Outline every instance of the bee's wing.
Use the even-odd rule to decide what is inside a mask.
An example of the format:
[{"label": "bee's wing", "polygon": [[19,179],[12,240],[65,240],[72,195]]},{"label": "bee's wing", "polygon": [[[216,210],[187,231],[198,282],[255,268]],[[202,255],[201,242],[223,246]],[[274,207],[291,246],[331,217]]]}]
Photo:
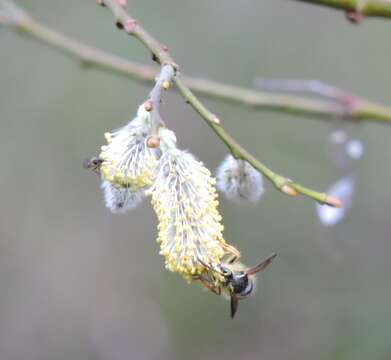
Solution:
[{"label": "bee's wing", "polygon": [[233,319],[237,311],[239,304],[239,300],[238,298],[235,294],[231,292],[230,297],[230,314],[232,319]]},{"label": "bee's wing", "polygon": [[252,275],[265,269],[272,261],[277,255],[278,254],[274,253],[272,254],[260,263],[257,265],[251,268],[246,271],[247,275]]}]

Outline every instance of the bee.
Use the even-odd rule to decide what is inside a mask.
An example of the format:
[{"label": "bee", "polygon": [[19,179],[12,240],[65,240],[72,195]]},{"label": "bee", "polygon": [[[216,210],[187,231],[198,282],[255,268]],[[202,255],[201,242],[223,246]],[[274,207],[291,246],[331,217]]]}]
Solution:
[{"label": "bee", "polygon": [[102,164],[103,160],[98,157],[99,156],[95,156],[89,159],[85,159],[83,162],[83,167],[86,169],[90,169],[96,173],[100,174],[99,173],[99,169],[101,164]]},{"label": "bee", "polygon": [[272,261],[276,256],[275,252],[254,267],[249,268],[237,261],[223,262],[217,266],[213,266],[205,263],[201,260],[199,260],[206,270],[204,273],[195,275],[194,279],[199,281],[206,289],[218,295],[226,295],[230,300],[230,315],[233,319],[239,307],[239,300],[246,298],[254,291],[255,285],[255,274],[265,269]]}]

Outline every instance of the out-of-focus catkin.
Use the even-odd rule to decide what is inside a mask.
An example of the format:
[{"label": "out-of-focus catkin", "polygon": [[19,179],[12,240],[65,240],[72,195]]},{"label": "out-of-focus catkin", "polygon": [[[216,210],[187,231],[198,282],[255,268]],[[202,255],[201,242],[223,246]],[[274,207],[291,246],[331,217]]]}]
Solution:
[{"label": "out-of-focus catkin", "polygon": [[259,172],[250,164],[246,160],[236,159],[231,155],[227,155],[216,171],[217,185],[217,189],[225,195],[227,199],[237,201],[243,201],[258,202],[264,192],[263,182],[263,178],[260,172]]},{"label": "out-of-focus catkin", "polygon": [[142,190],[135,189],[131,187],[121,187],[114,185],[106,180],[103,180],[101,186],[105,205],[112,213],[119,214],[123,214],[134,208],[143,200],[144,196],[144,191]]}]

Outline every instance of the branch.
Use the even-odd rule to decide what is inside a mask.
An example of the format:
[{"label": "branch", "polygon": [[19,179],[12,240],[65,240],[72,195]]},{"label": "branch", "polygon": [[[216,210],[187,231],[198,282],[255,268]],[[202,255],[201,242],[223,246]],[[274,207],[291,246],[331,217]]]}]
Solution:
[{"label": "branch", "polygon": [[[309,99],[305,97],[276,94],[228,85],[204,79],[181,76],[182,81],[189,89],[201,95],[239,105],[253,108],[257,110],[273,110],[303,116],[315,116],[322,119],[331,119],[340,118],[357,121],[366,120],[374,120],[380,122],[391,123],[391,108],[355,97],[357,101],[349,106],[330,103],[329,101]],[[19,33],[53,47],[77,59],[84,67],[93,67],[127,77],[143,83],[149,83],[154,82],[158,72],[155,67],[132,62],[108,53],[65,36],[43,25],[29,16],[19,8],[13,7],[14,11],[11,16],[7,11],[0,11],[0,25],[8,26],[19,31]]]},{"label": "branch", "polygon": [[158,130],[163,122],[161,118],[160,111],[160,107],[162,100],[162,95],[163,91],[168,89],[175,75],[175,72],[172,66],[168,65],[163,65],[161,69],[160,73],[156,80],[156,83],[149,95],[149,99],[145,102],[144,106],[147,111],[151,111],[152,119],[152,126],[150,143],[149,147],[156,147],[161,143],[158,139]]},{"label": "branch", "polygon": [[378,17],[391,18],[391,0],[296,0],[299,1],[306,2],[338,9],[345,11],[348,19],[356,23],[360,21],[364,17]]},{"label": "branch", "polygon": [[271,78],[257,78],[255,81],[255,86],[260,89],[273,92],[292,93],[299,93],[311,96],[317,96],[326,99],[335,104],[342,106],[346,109],[346,113],[366,102],[367,101],[354,95],[346,91],[320,81],[316,80],[283,79]]},{"label": "branch", "polygon": [[220,122],[216,116],[212,113],[200,102],[186,85],[179,78],[175,78],[175,82],[180,92],[187,101],[200,116],[207,121],[208,124],[230,150],[234,157],[242,159],[247,161],[273,183],[276,188],[290,196],[295,196],[300,193],[309,197],[317,201],[322,204],[326,204],[337,207],[343,207],[339,200],[324,193],[320,193],[305,187],[287,178],[275,173],[259,161],[239,144],[221,127]]},{"label": "branch", "polygon": [[288,79],[270,78],[257,78],[255,81],[255,86],[260,89],[273,92],[294,93],[299,93],[318,96],[343,104],[349,105],[353,101],[359,101],[358,98],[348,92],[317,80]]},{"label": "branch", "polygon": [[[22,32],[38,39],[46,43],[57,47],[65,52],[75,56],[85,64],[94,64],[106,69],[114,70],[120,73],[126,73],[140,80],[151,81],[157,72],[153,71],[153,77],[149,67],[142,67],[107,54],[61,35],[37,23],[23,11],[15,6],[6,6],[7,16],[2,11],[0,19],[3,24],[9,25]],[[185,99],[201,116],[226,145],[235,157],[248,161],[268,179],[281,191],[289,195],[294,196],[300,193],[309,197],[323,204],[334,206],[342,206],[339,200],[326,194],[312,190],[292,181],[285,177],[275,173],[259,161],[232,138],[221,126],[217,117],[207,109],[195,96],[185,82],[177,76],[173,79],[179,91]],[[112,12],[115,18],[117,26],[124,29],[127,33],[136,37],[152,52],[154,58],[162,65],[171,67],[174,74],[179,68],[172,59],[166,47],[157,41],[132,18],[127,14],[117,0],[106,0],[105,4]],[[303,108],[292,105],[295,97],[277,97],[268,94],[266,99],[284,99],[284,101],[270,101],[269,106],[278,108],[287,106],[285,100],[290,98],[292,102],[287,108],[296,111]],[[209,82],[205,80],[200,83],[216,86],[220,91],[220,97],[226,99],[232,97],[234,93],[222,91],[232,87]],[[322,113],[326,112],[325,102],[308,102],[308,100],[299,100],[306,104],[323,104]],[[242,89],[246,95],[257,93]],[[211,92],[209,88],[205,93]],[[263,105],[265,105],[263,97]]]},{"label": "branch", "polygon": [[[341,201],[324,193],[320,193],[293,182],[289,179],[275,173],[259,161],[236,142],[222,127],[219,119],[204,106],[196,97],[189,88],[185,85],[178,75],[173,79],[179,91],[187,102],[206,122],[230,150],[235,157],[248,161],[252,165],[274,184],[276,188],[285,193],[294,196],[300,193],[309,197],[321,203],[339,207],[342,206]],[[161,64],[172,66],[173,70],[178,70],[178,66],[173,60],[166,47],[159,42],[133,19],[116,0],[104,0],[104,4],[109,8],[113,15],[117,25],[120,24],[125,31],[139,40],[151,51],[155,60]]]}]

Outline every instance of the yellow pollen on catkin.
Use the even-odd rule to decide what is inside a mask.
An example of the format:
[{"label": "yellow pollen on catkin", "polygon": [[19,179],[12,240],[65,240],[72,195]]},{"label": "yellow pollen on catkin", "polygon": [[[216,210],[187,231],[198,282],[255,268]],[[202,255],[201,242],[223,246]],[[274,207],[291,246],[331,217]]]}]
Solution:
[{"label": "yellow pollen on catkin", "polygon": [[100,169],[102,177],[113,184],[122,187],[131,186],[135,188],[141,188],[149,186],[153,183],[155,172],[158,162],[156,158],[156,154],[157,150],[148,147],[148,141],[150,126],[150,114],[142,108],[139,112],[137,117],[124,127],[111,133],[105,133],[105,137],[107,141],[107,145],[102,146],[100,156],[102,163]]},{"label": "yellow pollen on catkin", "polygon": [[220,264],[225,253],[224,246],[225,242],[222,235],[223,227],[221,223],[222,219],[217,209],[218,204],[214,180],[207,169],[189,153],[175,148],[169,150],[162,155],[157,171],[155,182],[145,193],[151,197],[151,202],[159,220],[157,241],[160,245],[160,252],[165,258],[166,268],[171,271],[180,273],[185,279],[190,280],[194,274],[203,273],[205,269],[201,262],[212,265]]}]

